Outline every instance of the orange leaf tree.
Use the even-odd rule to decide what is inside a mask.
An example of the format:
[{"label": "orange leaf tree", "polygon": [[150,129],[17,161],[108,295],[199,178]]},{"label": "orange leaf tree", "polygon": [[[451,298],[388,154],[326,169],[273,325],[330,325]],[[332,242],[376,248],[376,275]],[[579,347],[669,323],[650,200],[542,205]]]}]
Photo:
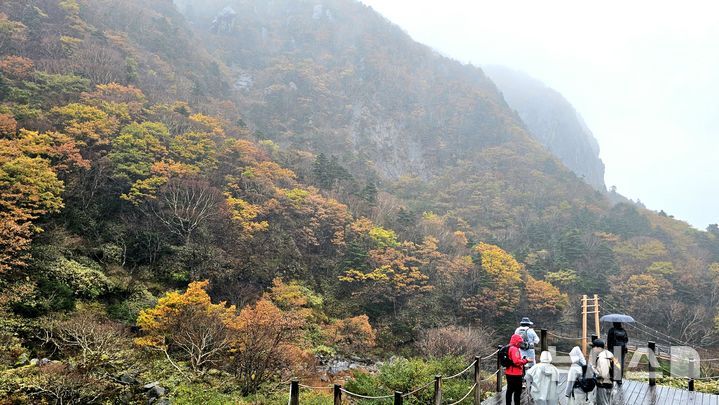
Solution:
[{"label": "orange leaf tree", "polygon": [[231,354],[231,363],[232,371],[239,380],[244,394],[254,393],[265,382],[274,377],[279,377],[281,373],[293,370],[304,361],[308,354],[300,346],[301,331],[305,323],[300,313],[284,312],[278,308],[268,298],[261,298],[255,305],[243,308],[232,324],[233,334]]}]

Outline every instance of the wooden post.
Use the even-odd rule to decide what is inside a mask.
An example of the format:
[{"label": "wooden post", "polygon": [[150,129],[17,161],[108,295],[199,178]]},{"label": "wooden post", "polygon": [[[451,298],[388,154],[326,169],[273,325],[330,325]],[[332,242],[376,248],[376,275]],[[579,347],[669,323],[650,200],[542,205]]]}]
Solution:
[{"label": "wooden post", "polygon": [[[497,359],[497,363],[496,384],[496,392],[501,392],[502,390],[502,367],[501,365],[499,353],[498,352]],[[501,350],[503,346],[502,345],[498,345],[498,350]]]},{"label": "wooden post", "polygon": [[299,382],[297,378],[293,378],[291,381],[290,390],[290,398],[289,405],[299,405]]},{"label": "wooden post", "polygon": [[435,376],[434,387],[434,397],[433,404],[436,405],[441,405],[442,403],[442,394],[441,387],[442,377],[441,375],[437,375]]},{"label": "wooden post", "polygon": [[541,350],[542,352],[547,351],[548,351],[547,330],[548,329],[540,329],[540,342]]},{"label": "wooden post", "polygon": [[601,336],[600,325],[600,315],[599,298],[597,294],[594,294],[594,314],[595,328],[595,332],[597,336]]},{"label": "wooden post", "polygon": [[442,405],[442,376],[438,374],[434,376],[434,399],[432,400],[432,404],[437,405]]},{"label": "wooden post", "polygon": [[333,391],[334,405],[342,405],[342,396],[341,385],[339,384],[334,384]]},{"label": "wooden post", "polygon": [[481,359],[479,356],[475,356],[474,373],[474,380],[476,385],[474,391],[474,405],[481,405],[481,372],[480,374]]},{"label": "wooden post", "polygon": [[402,393],[403,392],[395,391],[394,396],[394,405],[403,405],[403,400]]},{"label": "wooden post", "polygon": [[653,364],[656,359],[656,345],[654,341],[648,341],[648,363],[649,385],[654,387],[656,384],[656,380],[655,369]]},{"label": "wooden post", "polygon": [[695,366],[695,362],[694,358],[690,358],[689,360],[688,369],[689,378],[688,385],[688,390],[690,391],[694,391],[694,380]]},{"label": "wooden post", "polygon": [[586,359],[587,353],[587,311],[587,303],[588,299],[587,295],[583,295],[582,300],[582,338],[581,342],[582,346],[582,353]]}]

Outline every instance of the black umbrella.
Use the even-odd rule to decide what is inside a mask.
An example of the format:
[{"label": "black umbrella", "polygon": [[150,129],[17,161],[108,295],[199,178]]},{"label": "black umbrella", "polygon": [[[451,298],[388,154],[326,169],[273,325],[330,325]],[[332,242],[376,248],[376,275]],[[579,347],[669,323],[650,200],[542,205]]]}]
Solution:
[{"label": "black umbrella", "polygon": [[628,315],[622,314],[608,314],[603,316],[599,319],[603,322],[612,322],[631,323],[635,322],[634,318]]}]

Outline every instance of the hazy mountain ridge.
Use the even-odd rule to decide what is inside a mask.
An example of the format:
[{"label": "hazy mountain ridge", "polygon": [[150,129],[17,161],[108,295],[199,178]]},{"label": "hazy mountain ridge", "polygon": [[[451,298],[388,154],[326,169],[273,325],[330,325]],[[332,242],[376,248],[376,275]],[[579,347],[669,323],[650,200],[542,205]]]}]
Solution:
[{"label": "hazy mountain ridge", "polygon": [[[506,104],[493,83],[477,68],[459,64],[414,41],[398,28],[359,2],[335,1],[316,3],[290,1],[266,2],[213,1],[205,3],[204,13],[198,12],[198,7],[183,5],[196,27],[207,35],[206,42],[227,65],[234,68],[243,85],[238,97],[250,122],[279,141],[297,147],[347,155],[344,160],[368,161],[374,170],[389,178],[411,175],[427,178],[439,167],[452,164],[485,147],[499,144],[530,143],[521,123]],[[214,14],[228,6],[237,12],[235,30],[217,35],[209,34]],[[286,108],[275,110],[280,101]],[[319,6],[325,12],[315,14]]]},{"label": "hazy mountain ridge", "polygon": [[485,66],[483,68],[500,89],[511,108],[517,111],[532,135],[561,160],[564,164],[596,189],[602,191],[606,190],[604,179],[604,164],[599,157],[599,144],[579,113],[574,108],[561,94],[526,74],[501,66]]}]

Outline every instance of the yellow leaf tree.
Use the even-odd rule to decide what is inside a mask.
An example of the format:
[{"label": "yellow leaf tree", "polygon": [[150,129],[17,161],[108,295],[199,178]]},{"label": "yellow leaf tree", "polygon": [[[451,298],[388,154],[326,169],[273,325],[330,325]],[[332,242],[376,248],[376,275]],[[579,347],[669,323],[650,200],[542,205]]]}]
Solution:
[{"label": "yellow leaf tree", "polygon": [[155,307],[144,310],[138,315],[137,324],[145,335],[135,340],[139,346],[161,351],[175,368],[182,373],[182,369],[174,358],[188,361],[192,371],[199,375],[218,361],[220,356],[229,348],[232,340],[230,330],[235,324],[235,316],[236,310],[234,306],[227,306],[224,301],[214,305],[206,291],[208,281],[191,282],[184,293],[170,292],[160,299]]}]

